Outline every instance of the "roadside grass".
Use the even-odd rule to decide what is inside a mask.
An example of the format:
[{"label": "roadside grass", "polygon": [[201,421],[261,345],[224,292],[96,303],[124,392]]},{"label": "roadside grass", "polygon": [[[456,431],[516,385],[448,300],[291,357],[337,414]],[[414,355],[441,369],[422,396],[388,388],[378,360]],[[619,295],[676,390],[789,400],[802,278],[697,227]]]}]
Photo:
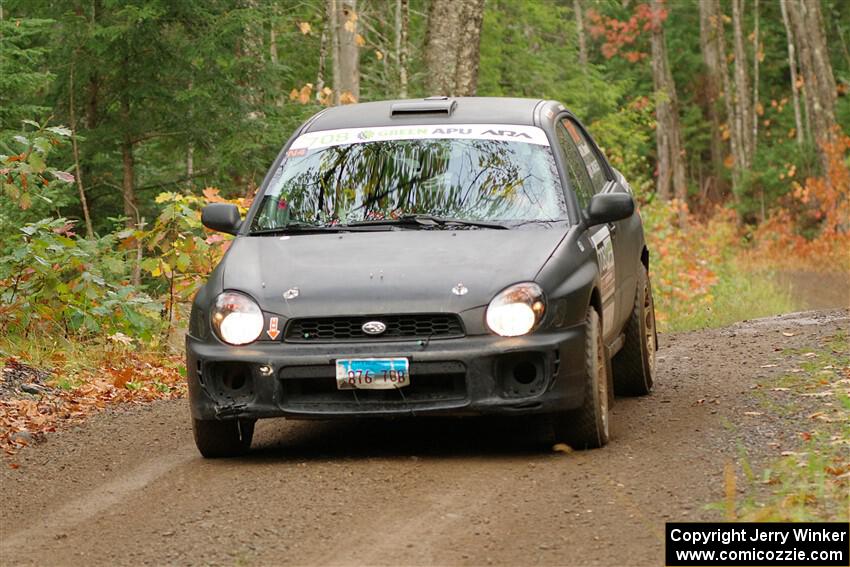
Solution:
[{"label": "roadside grass", "polygon": [[729,263],[719,271],[717,281],[711,289],[708,301],[690,302],[681,300],[673,301],[662,298],[656,298],[657,308],[664,311],[664,316],[659,323],[660,330],[664,332],[680,332],[721,327],[740,321],[791,312],[797,309],[789,291],[774,283],[772,272],[763,270],[751,271],[735,263]]},{"label": "roadside grass", "polygon": [[795,363],[789,372],[765,384],[759,397],[761,404],[770,414],[803,422],[805,431],[800,432],[800,444],[792,451],[784,451],[781,457],[758,472],[752,468],[743,449],[739,450],[739,463],[744,476],[743,497],[738,497],[734,473],[726,475],[726,502],[711,507],[726,510],[727,519],[741,521],[850,521],[850,344],[846,333],[838,332],[816,348],[787,350],[782,353]]}]

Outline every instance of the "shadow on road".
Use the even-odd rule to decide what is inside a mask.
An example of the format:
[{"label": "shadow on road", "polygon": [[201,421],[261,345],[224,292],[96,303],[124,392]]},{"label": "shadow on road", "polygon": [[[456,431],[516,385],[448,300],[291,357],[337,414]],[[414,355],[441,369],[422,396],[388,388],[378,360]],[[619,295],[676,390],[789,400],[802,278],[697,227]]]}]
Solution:
[{"label": "shadow on road", "polygon": [[270,420],[258,422],[252,453],[241,460],[246,462],[291,461],[338,459],[366,459],[380,457],[429,457],[448,458],[540,456],[551,452],[551,441],[542,418],[519,417],[441,418],[432,417],[419,419],[311,421]]}]

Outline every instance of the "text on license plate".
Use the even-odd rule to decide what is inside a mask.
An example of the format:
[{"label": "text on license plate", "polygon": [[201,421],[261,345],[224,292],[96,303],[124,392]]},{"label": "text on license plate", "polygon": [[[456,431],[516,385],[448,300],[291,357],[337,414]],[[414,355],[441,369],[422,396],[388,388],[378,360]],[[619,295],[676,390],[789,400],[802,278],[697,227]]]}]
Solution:
[{"label": "text on license plate", "polygon": [[410,385],[409,366],[409,360],[405,358],[368,358],[366,359],[337,359],[336,364],[336,377],[338,389],[391,389],[403,387]]}]

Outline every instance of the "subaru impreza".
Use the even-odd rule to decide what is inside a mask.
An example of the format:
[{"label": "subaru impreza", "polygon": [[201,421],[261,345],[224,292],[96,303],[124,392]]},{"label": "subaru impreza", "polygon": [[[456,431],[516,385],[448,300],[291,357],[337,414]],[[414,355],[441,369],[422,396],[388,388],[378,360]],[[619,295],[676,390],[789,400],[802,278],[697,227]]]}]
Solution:
[{"label": "subaru impreza", "polygon": [[196,445],[204,457],[234,456],[249,451],[256,420],[266,418],[315,419],[539,414],[545,419],[556,439],[578,449],[599,447],[609,442],[613,395],[644,395],[652,390],[657,342],[649,266],[650,256],[630,185],[609,162],[581,122],[559,102],[529,99],[432,97],[427,99],[364,103],[325,109],[306,121],[284,145],[243,219],[235,205],[210,203],[201,213],[204,226],[235,236],[225,256],[194,299],[186,344],[190,404]]}]

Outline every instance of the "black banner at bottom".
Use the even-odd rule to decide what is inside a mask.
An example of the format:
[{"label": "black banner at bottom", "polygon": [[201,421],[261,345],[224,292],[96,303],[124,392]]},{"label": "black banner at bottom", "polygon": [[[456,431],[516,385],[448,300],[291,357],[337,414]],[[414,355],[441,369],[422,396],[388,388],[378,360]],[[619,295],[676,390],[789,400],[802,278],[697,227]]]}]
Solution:
[{"label": "black banner at bottom", "polygon": [[744,567],[753,566],[763,567],[784,566],[821,567],[850,566],[850,524],[821,522],[795,523],[706,523],[684,522],[666,524],[665,545],[665,559],[667,567],[732,566]]}]

